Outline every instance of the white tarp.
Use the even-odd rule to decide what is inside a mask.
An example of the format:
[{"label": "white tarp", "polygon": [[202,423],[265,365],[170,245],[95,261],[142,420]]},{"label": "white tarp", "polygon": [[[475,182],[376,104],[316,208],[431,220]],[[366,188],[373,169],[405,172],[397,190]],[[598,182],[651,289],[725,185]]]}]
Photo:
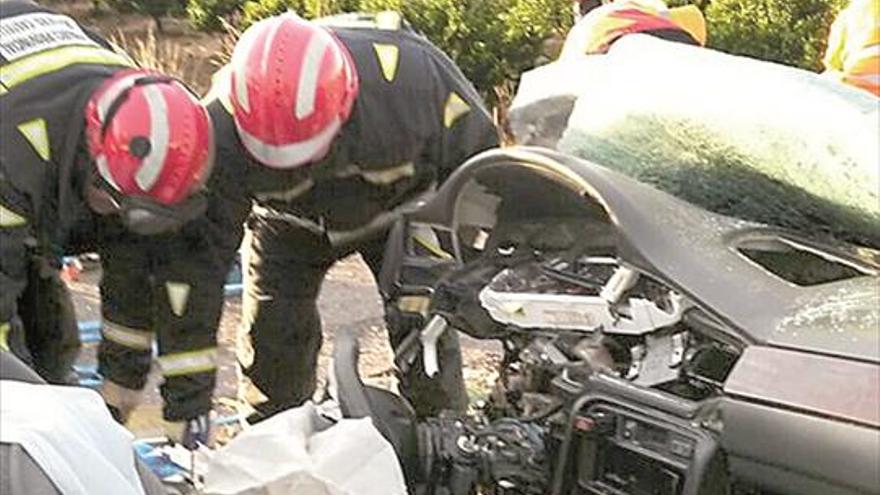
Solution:
[{"label": "white tarp", "polygon": [[[743,218],[818,233],[825,231],[860,243],[880,247],[880,100],[870,94],[802,70],[662,40],[645,35],[628,35],[615,43],[607,55],[586,56],[579,60],[558,62],[525,74],[511,112],[512,129],[522,143],[549,146],[622,172],[710,210]],[[566,99],[575,102],[570,115],[558,104]]]},{"label": "white tarp", "polygon": [[216,495],[406,495],[403,474],[393,448],[381,435],[369,419],[344,419],[329,427],[316,411],[315,406],[310,403],[301,407],[282,412],[247,429],[211,456],[205,477],[204,494]]},{"label": "white tarp", "polygon": [[35,384],[16,381],[0,380],[0,442],[20,445],[42,469],[60,491],[66,495],[143,495],[144,491],[135,467],[134,452],[132,445],[133,436],[113,419],[98,393],[84,388]]}]

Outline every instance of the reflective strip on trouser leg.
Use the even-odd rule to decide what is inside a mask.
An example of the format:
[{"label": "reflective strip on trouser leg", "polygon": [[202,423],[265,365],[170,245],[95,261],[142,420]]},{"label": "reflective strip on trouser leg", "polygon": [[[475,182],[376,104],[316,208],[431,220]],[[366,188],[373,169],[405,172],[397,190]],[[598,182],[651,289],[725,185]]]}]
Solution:
[{"label": "reflective strip on trouser leg", "polygon": [[102,331],[103,338],[110,341],[127,348],[137,350],[151,350],[155,336],[153,332],[146,330],[142,330],[129,327],[108,320],[104,320]]},{"label": "reflective strip on trouser leg", "polygon": [[180,353],[174,353],[160,356],[158,360],[164,376],[169,377],[201,373],[212,371],[216,369],[217,351],[215,347],[200,350]]},{"label": "reflective strip on trouser leg", "polygon": [[430,299],[428,296],[410,295],[399,297],[397,304],[397,308],[404,313],[413,313],[422,315],[423,317],[427,317],[430,306]]}]

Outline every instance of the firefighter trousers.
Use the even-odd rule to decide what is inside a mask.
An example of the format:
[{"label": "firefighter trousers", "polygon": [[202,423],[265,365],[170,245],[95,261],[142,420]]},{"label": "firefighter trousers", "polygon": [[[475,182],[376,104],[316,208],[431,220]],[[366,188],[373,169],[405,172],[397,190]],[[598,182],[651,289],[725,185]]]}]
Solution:
[{"label": "firefighter trousers", "polygon": [[[322,343],[321,321],[317,305],[320,288],[327,271],[337,261],[355,252],[360,254],[376,278],[381,268],[387,231],[345,247],[333,247],[326,236],[281,218],[252,214],[245,237],[243,322],[254,358],[240,359],[246,374],[269,400],[257,407],[262,414],[269,415],[281,410],[297,406],[312,398],[315,392],[318,356]],[[401,393],[408,399],[420,416],[432,415],[444,409],[463,410],[467,405],[467,396],[462,375],[462,364],[458,336],[453,332],[446,332],[438,343],[441,372],[433,378],[428,378],[421,365],[421,359],[403,376],[399,376]],[[412,329],[399,324],[391,301],[384,301],[389,341],[395,350]]]},{"label": "firefighter trousers", "polygon": [[70,384],[75,382],[73,366],[80,352],[80,343],[74,307],[69,291],[59,276],[59,271],[46,259],[34,257],[29,264],[27,285],[18,300],[18,314],[19,320],[15,322],[11,337],[11,348],[18,357],[31,366],[48,382],[58,384]]},{"label": "firefighter trousers", "polygon": [[[222,309],[223,285],[228,263],[220,267],[185,264],[186,269],[181,269],[177,264],[189,250],[210,250],[203,239],[175,236],[162,237],[158,236],[144,237],[128,233],[116,223],[104,222],[101,233],[102,243],[99,247],[103,268],[101,284],[102,310],[102,339],[98,352],[99,372],[107,381],[133,392],[144,388],[151,368],[155,343],[163,379],[159,389],[164,401],[163,417],[168,420],[176,421],[193,418],[211,411],[216,376],[216,330]],[[105,396],[105,400],[115,406],[113,398]]]}]

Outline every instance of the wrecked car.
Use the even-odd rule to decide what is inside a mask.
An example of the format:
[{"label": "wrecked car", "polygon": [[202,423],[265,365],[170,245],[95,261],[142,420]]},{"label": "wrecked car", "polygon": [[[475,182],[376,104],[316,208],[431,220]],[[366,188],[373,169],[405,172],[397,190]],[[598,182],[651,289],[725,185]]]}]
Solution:
[{"label": "wrecked car", "polygon": [[364,385],[357,373],[357,343],[353,337],[339,336],[332,368],[337,399],[345,416],[370,418],[396,450],[412,494],[688,495],[693,494],[880,494],[880,252],[842,243],[823,243],[783,229],[714,214],[593,163],[545,149],[521,147],[489,151],[472,159],[448,180],[434,199],[396,225],[389,247],[398,263],[385,269],[380,283],[422,327],[409,350],[396,356],[399,367],[420,358],[429,372],[437,367],[433,344],[443,331],[461,331],[473,337],[500,341],[504,353],[494,391],[467,414],[417,420],[403,397]]}]

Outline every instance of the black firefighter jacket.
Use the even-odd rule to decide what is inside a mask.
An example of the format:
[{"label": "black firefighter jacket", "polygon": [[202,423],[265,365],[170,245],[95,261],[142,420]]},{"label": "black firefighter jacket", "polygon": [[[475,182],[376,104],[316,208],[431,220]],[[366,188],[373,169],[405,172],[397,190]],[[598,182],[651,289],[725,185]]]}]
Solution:
[{"label": "black firefighter jacket", "polygon": [[25,0],[0,1],[0,325],[6,325],[18,312],[17,301],[27,283],[28,264],[35,258],[60,260],[63,248],[69,241],[72,227],[90,214],[82,195],[84,181],[88,180],[90,166],[83,135],[84,122],[83,111],[89,97],[99,84],[115,72],[134,65],[130,58],[114,51],[106,41],[79,26],[73,19],[50,11]]}]

